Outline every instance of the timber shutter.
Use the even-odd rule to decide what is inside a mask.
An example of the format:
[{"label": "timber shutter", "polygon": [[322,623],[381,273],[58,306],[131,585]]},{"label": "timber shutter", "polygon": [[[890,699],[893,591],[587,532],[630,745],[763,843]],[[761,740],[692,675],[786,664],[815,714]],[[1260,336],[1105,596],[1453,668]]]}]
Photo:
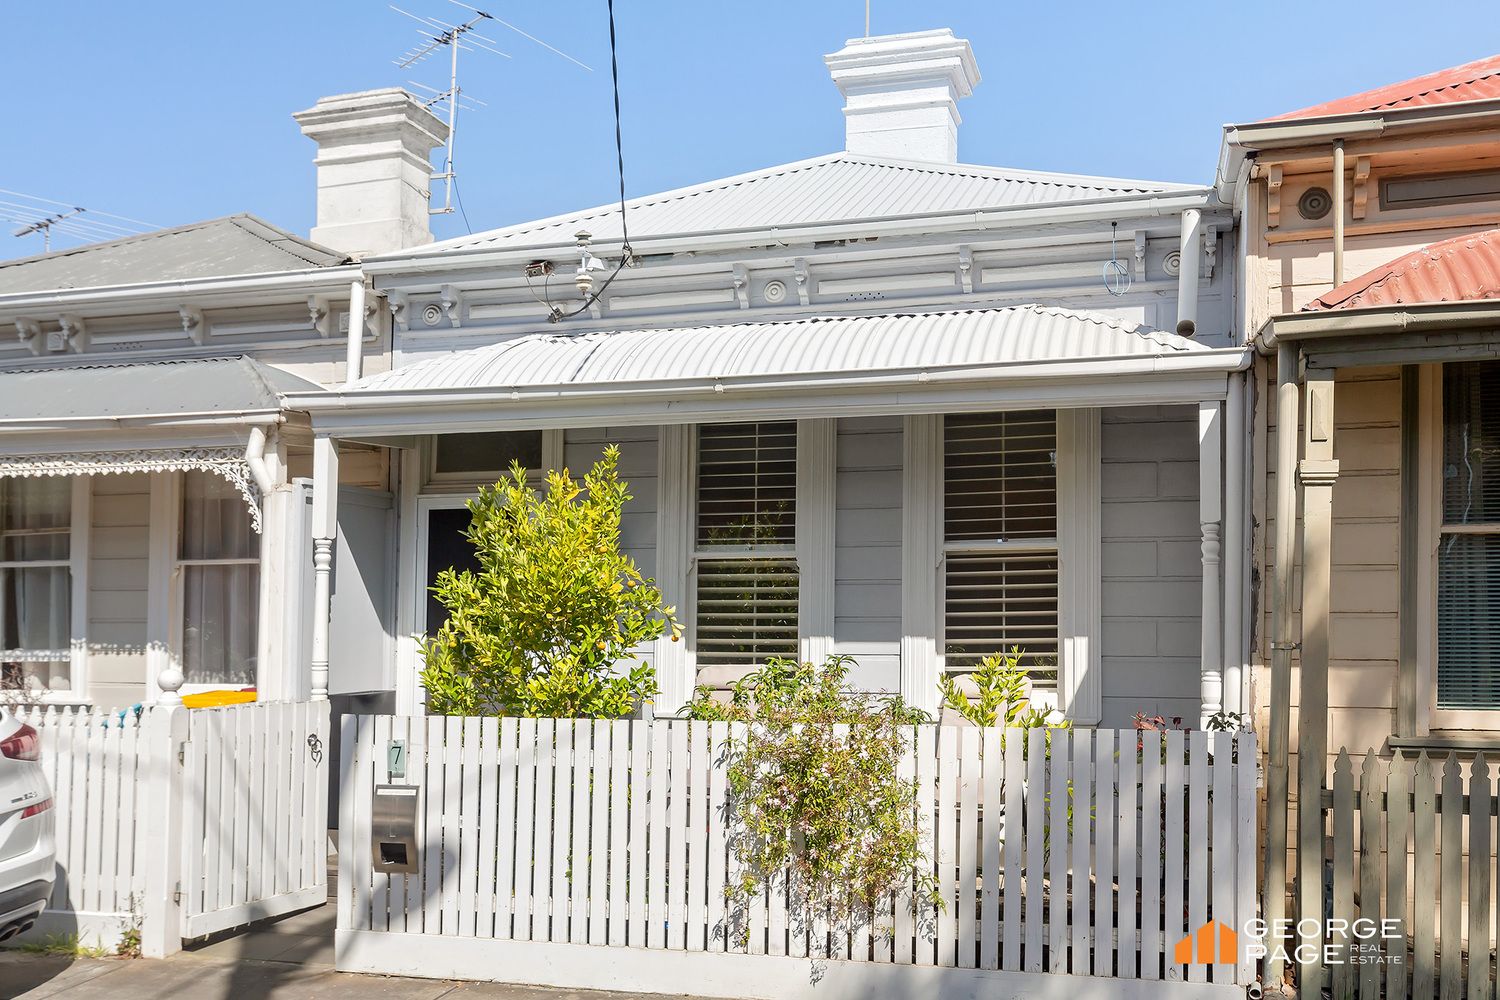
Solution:
[{"label": "timber shutter", "polygon": [[797,424],[791,421],[736,424],[700,425],[698,436],[697,486],[695,647],[698,666],[762,664],[768,657],[798,657],[798,569],[795,558]]},{"label": "timber shutter", "polygon": [[944,420],[944,649],[949,670],[969,668],[986,655],[1020,647],[1034,680],[1051,687],[1057,678],[1059,569],[1057,533],[1056,411],[1038,410],[974,415],[949,415]]}]

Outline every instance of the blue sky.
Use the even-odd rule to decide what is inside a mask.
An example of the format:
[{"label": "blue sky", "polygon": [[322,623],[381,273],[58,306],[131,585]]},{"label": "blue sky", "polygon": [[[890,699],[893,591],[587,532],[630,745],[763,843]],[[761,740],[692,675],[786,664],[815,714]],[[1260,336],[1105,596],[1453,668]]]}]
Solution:
[{"label": "blue sky", "polygon": [[[433,61],[414,74],[389,60],[418,38],[415,25],[377,0],[263,0],[255,4],[9,0],[0,6],[5,155],[0,162],[0,189],[72,203],[165,226],[247,210],[304,235],[314,222],[313,148],[288,116],[324,95],[416,81],[446,87],[444,69]],[[1411,3],[1364,2],[1356,10],[1328,3],[1045,3],[872,0],[874,34],[946,26],[972,41],[984,80],[961,108],[960,156],[966,162],[1201,183],[1210,179],[1221,123],[1259,118],[1494,53],[1493,4],[1449,0],[1430,19]],[[639,195],[832,151],[842,145],[841,103],[820,58],[863,30],[864,0],[617,0],[628,194]],[[465,86],[489,106],[461,122],[460,191],[474,230],[610,201],[616,187],[604,0],[490,1],[494,12],[595,67],[588,73],[502,27],[487,30],[513,58],[466,53]],[[465,14],[448,0],[397,0],[402,7],[450,21]],[[40,251],[38,238],[14,239],[0,229],[0,258]],[[462,218],[434,219],[439,238],[464,233]]]}]

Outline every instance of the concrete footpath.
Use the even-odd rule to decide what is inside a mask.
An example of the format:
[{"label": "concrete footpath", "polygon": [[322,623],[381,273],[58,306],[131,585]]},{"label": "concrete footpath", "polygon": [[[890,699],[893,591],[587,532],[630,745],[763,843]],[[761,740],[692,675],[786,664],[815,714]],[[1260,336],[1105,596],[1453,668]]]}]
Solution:
[{"label": "concrete footpath", "polygon": [[483,1000],[643,1000],[639,994],[555,990],[498,984],[387,977],[337,973],[333,966],[333,909],[330,905],[275,921],[268,921],[239,934],[197,945],[167,960],[89,959],[0,951],[0,1000],[252,1000]]}]

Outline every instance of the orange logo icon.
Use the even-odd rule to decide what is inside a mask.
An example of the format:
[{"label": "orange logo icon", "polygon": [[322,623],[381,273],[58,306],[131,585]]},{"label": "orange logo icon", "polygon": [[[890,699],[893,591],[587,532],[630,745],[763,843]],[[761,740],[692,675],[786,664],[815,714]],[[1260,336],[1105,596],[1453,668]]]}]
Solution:
[{"label": "orange logo icon", "polygon": [[1181,939],[1175,944],[1174,959],[1177,964],[1233,964],[1237,963],[1237,932],[1230,927],[1218,921],[1209,921],[1200,927],[1192,934]]}]

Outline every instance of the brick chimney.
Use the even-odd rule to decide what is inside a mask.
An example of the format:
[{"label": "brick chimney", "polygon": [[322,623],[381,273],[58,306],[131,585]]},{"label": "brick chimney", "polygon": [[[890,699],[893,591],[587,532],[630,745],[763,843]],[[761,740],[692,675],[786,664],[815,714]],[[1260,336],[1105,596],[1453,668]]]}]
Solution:
[{"label": "brick chimney", "polygon": [[845,98],[846,150],[852,153],[947,163],[957,162],[958,100],[968,96],[981,78],[968,40],[955,38],[949,28],[928,31],[850,39],[842,50],[824,57],[833,79]]},{"label": "brick chimney", "polygon": [[391,252],[432,242],[429,209],[432,150],[446,142],[449,128],[412,95],[398,87],[325,97],[313,107],[293,115],[302,132],[317,143],[317,221],[309,236],[314,241],[357,257]]}]

